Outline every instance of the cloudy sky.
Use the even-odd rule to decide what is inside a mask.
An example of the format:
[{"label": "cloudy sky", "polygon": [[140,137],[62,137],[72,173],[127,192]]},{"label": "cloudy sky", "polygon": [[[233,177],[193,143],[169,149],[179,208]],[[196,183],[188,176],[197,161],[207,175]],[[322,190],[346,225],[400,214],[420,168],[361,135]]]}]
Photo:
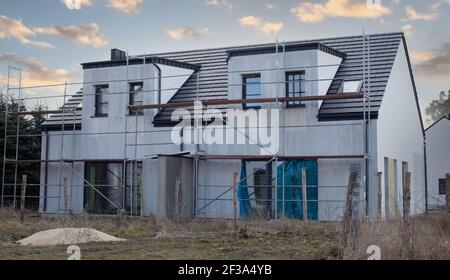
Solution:
[{"label": "cloudy sky", "polygon": [[[269,42],[274,42],[277,37],[286,41],[361,34],[363,29],[370,33],[405,31],[412,58],[422,111],[432,99],[437,97],[440,91],[450,89],[450,0],[380,0],[381,6],[377,9],[368,9],[367,0],[321,0],[317,1],[283,0],[41,0],[16,0],[12,1],[0,1],[0,83],[5,84],[8,63],[23,68],[22,80],[24,86],[80,81],[81,73],[80,63],[108,59],[110,48],[119,48],[135,54]],[[54,88],[47,94],[56,94],[62,89]],[[23,94],[34,95],[36,91],[30,90]]]}]

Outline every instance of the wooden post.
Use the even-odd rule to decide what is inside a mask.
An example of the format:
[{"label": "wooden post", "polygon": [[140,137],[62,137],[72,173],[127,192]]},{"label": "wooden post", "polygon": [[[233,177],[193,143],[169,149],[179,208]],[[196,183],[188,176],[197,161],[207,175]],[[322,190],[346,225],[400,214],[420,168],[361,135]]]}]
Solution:
[{"label": "wooden post", "polygon": [[118,205],[120,209],[118,209],[118,216],[121,213],[124,208],[124,192],[123,183],[121,178],[118,178],[117,182],[117,186],[119,194],[119,205]]},{"label": "wooden post", "polygon": [[20,218],[22,223],[24,222],[25,210],[26,189],[27,187],[27,175],[22,175],[22,184],[21,195],[20,214]]},{"label": "wooden post", "polygon": [[446,174],[446,205],[447,212],[450,213],[450,174]]},{"label": "wooden post", "polygon": [[343,246],[347,247],[349,238],[353,230],[352,228],[353,222],[352,224],[353,210],[353,197],[354,191],[356,184],[357,172],[351,172],[347,189],[346,202],[346,204],[343,219]]},{"label": "wooden post", "polygon": [[179,220],[179,214],[180,216],[179,209],[179,203],[180,205],[179,196],[180,186],[181,180],[180,182],[180,177],[176,177],[175,188],[175,221],[178,222]]},{"label": "wooden post", "polygon": [[68,182],[68,178],[66,177],[63,178],[64,192],[64,208],[65,214],[67,214],[69,210],[69,197]]},{"label": "wooden post", "polygon": [[238,226],[237,217],[237,180],[238,174],[236,171],[233,176],[233,212],[234,226],[236,230]]},{"label": "wooden post", "polygon": [[404,176],[403,193],[403,224],[401,230],[402,246],[406,257],[408,258],[412,257],[412,250],[413,246],[412,241],[412,234],[409,222],[410,222],[410,206],[411,194],[410,187],[411,173],[407,171]]},{"label": "wooden post", "polygon": [[377,222],[380,223],[382,219],[382,172],[378,172],[377,175]]},{"label": "wooden post", "polygon": [[306,222],[307,222],[307,185],[306,172],[306,168],[304,167],[302,167],[302,184],[303,204],[303,221]]},{"label": "wooden post", "polygon": [[403,186],[403,220],[405,224],[409,224],[410,220],[410,211],[411,191],[410,185],[411,177],[411,173],[406,171],[405,176],[405,180]]}]

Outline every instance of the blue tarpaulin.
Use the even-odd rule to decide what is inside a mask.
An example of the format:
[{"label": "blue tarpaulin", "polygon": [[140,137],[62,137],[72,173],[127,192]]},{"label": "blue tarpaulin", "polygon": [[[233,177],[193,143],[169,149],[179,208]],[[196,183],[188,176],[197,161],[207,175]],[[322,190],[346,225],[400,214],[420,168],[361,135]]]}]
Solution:
[{"label": "blue tarpaulin", "polygon": [[247,180],[246,165],[245,161],[242,161],[241,171],[240,174],[240,178],[237,190],[237,196],[239,203],[239,209],[240,217],[249,217],[251,214],[251,210],[252,212],[251,206],[248,189]]},{"label": "blue tarpaulin", "polygon": [[[286,218],[297,219],[303,219],[303,202],[302,179],[302,167],[306,168],[307,200],[307,214],[309,220],[318,220],[318,187],[317,189],[318,181],[317,162],[315,161],[292,160],[290,161],[283,162],[283,164],[277,167],[277,208],[278,218],[284,215]],[[283,184],[283,165],[284,167],[284,187]]]}]

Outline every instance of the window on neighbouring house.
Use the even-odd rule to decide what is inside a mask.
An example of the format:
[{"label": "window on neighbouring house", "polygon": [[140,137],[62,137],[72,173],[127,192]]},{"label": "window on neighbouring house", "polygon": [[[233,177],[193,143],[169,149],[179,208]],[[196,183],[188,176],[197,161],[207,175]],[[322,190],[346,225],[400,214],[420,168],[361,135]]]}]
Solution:
[{"label": "window on neighbouring house", "polygon": [[[138,82],[134,83],[130,83],[129,88],[129,105],[143,105],[143,82]],[[142,110],[138,110],[130,109],[129,112],[130,115],[143,114]]]},{"label": "window on neighbouring house", "polygon": [[[254,99],[261,98],[261,78],[260,74],[252,74],[248,75],[243,75],[242,78],[242,91],[242,98],[245,99]],[[260,107],[260,103],[251,103],[247,104],[244,104],[244,108],[258,108]]]},{"label": "window on neighbouring house", "polygon": [[446,193],[446,179],[439,179],[439,195],[445,195]]},{"label": "window on neighbouring house", "polygon": [[108,97],[107,95],[109,90],[109,86],[107,85],[100,85],[95,87],[95,115],[98,116],[107,116],[108,112]]},{"label": "window on neighbouring house", "polygon": [[[303,71],[298,71],[294,72],[286,72],[286,97],[300,97],[304,95],[305,91],[305,85],[304,80],[305,72]],[[289,106],[297,106],[302,105],[301,101],[291,101],[286,104]]]}]

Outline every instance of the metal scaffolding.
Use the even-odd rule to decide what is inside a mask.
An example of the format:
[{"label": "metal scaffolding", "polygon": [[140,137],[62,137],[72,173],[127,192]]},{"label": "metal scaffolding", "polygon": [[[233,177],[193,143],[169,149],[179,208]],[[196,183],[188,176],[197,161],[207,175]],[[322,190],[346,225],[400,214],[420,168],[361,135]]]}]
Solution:
[{"label": "metal scaffolding", "polygon": [[[137,80],[131,79],[129,74],[130,60],[142,59],[144,66],[149,63],[156,64],[165,62],[175,66],[180,62],[169,60],[163,61],[152,56],[143,55],[135,56],[126,55],[126,78],[106,81],[96,81],[95,84],[118,82],[126,83],[128,90],[108,93],[108,95],[130,95],[130,82],[159,79],[159,88],[152,90],[142,89],[142,94],[158,95],[158,102],[154,104],[127,105],[124,115],[124,128],[117,131],[103,132],[88,132],[77,130],[75,125],[76,113],[83,109],[78,107],[67,108],[67,87],[80,85],[85,87],[94,83],[84,81],[68,83],[21,87],[21,70],[12,66],[8,66],[8,83],[5,101],[6,109],[4,117],[5,121],[1,201],[1,207],[7,207],[5,198],[10,198],[11,194],[5,194],[7,183],[5,179],[8,164],[14,164],[14,176],[11,208],[16,208],[18,177],[18,165],[38,164],[47,170],[50,163],[59,164],[59,184],[48,184],[47,179],[48,174],[44,174],[45,182],[28,185],[47,189],[51,185],[59,188],[58,196],[50,196],[46,193],[30,196],[46,203],[48,199],[58,199],[58,211],[62,211],[61,202],[67,200],[64,192],[66,172],[80,179],[84,184],[71,184],[71,188],[91,189],[110,204],[115,209],[133,216],[143,216],[142,203],[142,185],[140,181],[139,166],[143,160],[158,156],[158,154],[144,155],[139,153],[138,147],[172,145],[168,142],[139,143],[138,139],[150,135],[170,133],[171,128],[156,128],[146,131],[144,116],[137,113],[132,117],[129,111],[140,112],[151,109],[163,109],[192,108],[196,102],[201,102],[205,107],[250,104],[272,104],[277,108],[284,108],[291,102],[310,102],[340,100],[362,100],[363,108],[361,121],[363,145],[361,154],[335,155],[292,155],[284,154],[254,155],[242,154],[238,155],[206,154],[200,150],[200,144],[194,144],[194,150],[189,156],[193,161],[193,207],[192,211],[194,216],[206,216],[203,211],[221,200],[231,204],[235,198],[229,196],[232,190],[262,169],[268,169],[268,164],[275,164],[275,175],[271,175],[267,180],[270,184],[260,186],[270,188],[275,197],[266,202],[271,202],[274,219],[284,215],[285,197],[285,188],[290,187],[284,183],[285,163],[294,160],[362,160],[362,175],[365,211],[365,215],[369,214],[368,205],[369,184],[371,115],[370,60],[370,36],[363,34],[362,39],[363,56],[362,60],[363,66],[362,92],[358,92],[328,95],[289,97],[277,90],[276,97],[247,99],[203,99],[199,96],[201,68],[191,64],[182,67],[191,67],[194,72],[190,74],[149,77]],[[93,159],[78,158],[72,154],[66,158],[64,151],[67,150],[65,138],[76,136],[122,135],[124,143],[123,150],[123,157],[112,159],[108,157]],[[203,185],[199,184],[200,165],[201,161],[229,161],[262,162],[261,167],[256,168],[245,177],[237,180],[235,185]],[[100,187],[116,188],[117,186],[97,184],[86,179],[85,175],[79,173],[75,167],[75,163],[122,163],[122,174],[111,173],[119,180],[121,203],[114,201],[101,192]],[[42,137],[48,143],[50,137],[60,136],[60,144],[59,159],[22,159],[19,154],[19,139],[23,137]],[[196,101],[161,103],[161,92],[178,90],[182,87],[161,89],[161,78],[191,77],[193,74],[197,84],[191,88],[196,90]],[[49,115],[52,114],[62,114],[60,133],[46,134],[20,134],[20,117]],[[358,65],[345,63],[320,65],[307,65],[294,67],[284,67],[286,43],[275,43],[276,53],[276,68],[254,69],[259,72],[274,71],[278,77],[276,82],[261,82],[261,85],[286,85],[283,75],[286,71],[300,69],[312,69]],[[58,109],[31,111],[11,111],[8,107],[8,97],[20,102],[25,102],[38,99],[63,98],[62,106]],[[64,94],[38,97],[32,96],[23,97],[22,90],[48,88],[64,86]],[[329,126],[333,124],[315,125],[287,125],[282,116],[280,128],[284,136],[287,129],[312,129]],[[15,159],[7,158],[8,138],[15,138]],[[8,134],[9,117],[17,117],[17,130],[14,136]],[[214,197],[201,197],[207,188],[224,189]],[[10,86],[11,70],[19,71],[18,87]],[[338,80],[333,77],[329,79],[303,79],[302,83],[332,82]],[[205,126],[201,120],[195,119],[194,124],[195,138],[199,139],[199,127]],[[74,116],[74,125],[69,130],[66,121],[72,112]],[[242,87],[243,83],[227,83],[228,92],[232,87]],[[282,166],[282,179],[279,183],[277,169]],[[251,195],[249,199],[264,204],[264,199],[257,199]],[[14,90],[19,90],[17,99],[10,93]],[[131,119],[134,119],[134,130],[129,128]],[[234,73],[242,73],[246,71],[227,71],[228,75]],[[278,190],[281,186],[283,195],[278,198]],[[129,143],[128,136],[134,136],[133,143]],[[232,127],[236,132],[240,133],[239,127]],[[253,195],[257,190],[257,186],[253,186]],[[277,205],[281,202],[281,215]],[[287,145],[284,137],[282,147]],[[83,92],[83,97],[91,94]],[[318,197],[317,203],[322,203]],[[133,152],[128,151],[131,146]],[[278,51],[281,45],[282,52]]]}]

